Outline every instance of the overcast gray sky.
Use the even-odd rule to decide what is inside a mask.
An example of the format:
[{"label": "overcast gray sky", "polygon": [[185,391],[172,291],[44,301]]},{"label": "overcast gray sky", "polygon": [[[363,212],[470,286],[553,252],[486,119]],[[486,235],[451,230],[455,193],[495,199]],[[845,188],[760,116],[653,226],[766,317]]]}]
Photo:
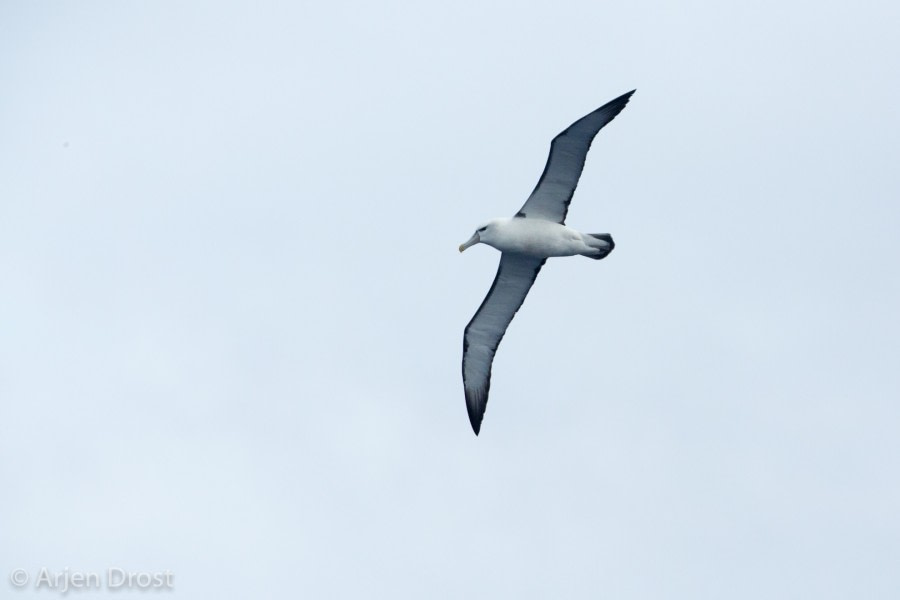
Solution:
[{"label": "overcast gray sky", "polygon": [[[536,7],[517,2],[9,2],[0,3],[0,527],[0,569],[5,580],[14,569],[173,571],[176,596],[186,598],[565,598],[668,599],[897,598],[900,593],[900,334],[898,269],[900,218],[900,5],[896,2],[555,2]],[[492,282],[499,254],[482,245],[460,256],[456,248],[485,219],[515,213],[540,176],[551,138],[580,116],[635,87],[632,103],[595,141],[567,221],[578,230],[613,233],[618,247],[607,260],[551,259],[497,352],[490,404],[478,439],[467,422],[460,372],[462,331]],[[33,586],[17,591],[4,580],[11,598],[35,597]]]}]

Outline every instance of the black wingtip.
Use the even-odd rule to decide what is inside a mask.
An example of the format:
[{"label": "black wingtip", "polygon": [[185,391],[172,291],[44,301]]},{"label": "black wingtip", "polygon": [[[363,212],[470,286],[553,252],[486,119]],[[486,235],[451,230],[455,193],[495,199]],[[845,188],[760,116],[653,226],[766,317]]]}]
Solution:
[{"label": "black wingtip", "polygon": [[481,389],[475,390],[466,389],[465,391],[467,412],[471,426],[476,436],[480,433],[481,424],[485,413],[489,389],[489,385]]},{"label": "black wingtip", "polygon": [[481,424],[483,417],[483,412],[476,409],[473,404],[467,401],[467,411],[471,426],[476,436],[479,436]]},{"label": "black wingtip", "polygon": [[619,112],[626,106],[629,101],[631,97],[636,91],[636,89],[634,89],[616,98],[609,102],[600,109],[617,105]]},{"label": "black wingtip", "polygon": [[[635,89],[619,96],[603,105],[588,115],[586,115],[583,119],[589,118],[593,115],[601,114],[605,116],[603,123],[598,127],[601,128],[611,121],[622,112],[627,105],[631,97],[636,91]],[[563,132],[558,137],[564,136],[567,133],[582,120],[579,120]],[[541,180],[543,180],[543,174]]]}]

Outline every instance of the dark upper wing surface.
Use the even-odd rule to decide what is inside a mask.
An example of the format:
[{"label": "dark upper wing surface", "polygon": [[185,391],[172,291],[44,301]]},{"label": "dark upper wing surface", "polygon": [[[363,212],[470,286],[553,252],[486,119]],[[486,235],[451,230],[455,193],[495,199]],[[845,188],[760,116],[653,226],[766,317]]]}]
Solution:
[{"label": "dark upper wing surface", "polygon": [[633,90],[606,104],[575,122],[553,139],[547,162],[537,185],[516,216],[522,216],[564,223],[569,205],[583,169],[587,153],[596,134],[623,110],[634,91]]},{"label": "dark upper wing surface", "polygon": [[485,299],[465,329],[462,365],[462,370],[468,414],[474,432],[478,435],[488,399],[492,362],[497,348],[515,314],[522,304],[546,259],[503,252],[495,279]]}]

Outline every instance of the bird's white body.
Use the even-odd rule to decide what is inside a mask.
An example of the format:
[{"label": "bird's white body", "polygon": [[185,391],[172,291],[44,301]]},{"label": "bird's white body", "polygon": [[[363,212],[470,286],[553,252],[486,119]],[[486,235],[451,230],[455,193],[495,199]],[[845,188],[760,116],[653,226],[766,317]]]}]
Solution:
[{"label": "bird's white body", "polygon": [[542,259],[567,256],[582,255],[597,259],[604,257],[615,247],[609,234],[583,234],[563,224],[543,219],[514,217],[494,219],[480,226],[470,239],[459,247],[460,251],[479,243],[487,244],[502,252]]},{"label": "bird's white body", "polygon": [[491,246],[502,252],[512,252],[541,258],[571,256],[596,252],[596,246],[592,247],[585,242],[585,235],[565,225],[545,220],[512,217],[493,219],[488,224],[488,228],[479,234],[480,242]]}]

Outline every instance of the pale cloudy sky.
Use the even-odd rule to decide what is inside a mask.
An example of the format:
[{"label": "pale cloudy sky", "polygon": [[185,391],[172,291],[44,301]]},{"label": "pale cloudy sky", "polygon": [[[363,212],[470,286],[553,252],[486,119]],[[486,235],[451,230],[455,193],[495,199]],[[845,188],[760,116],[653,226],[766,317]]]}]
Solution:
[{"label": "pale cloudy sky", "polygon": [[[0,516],[2,577],[21,567],[33,579],[20,591],[4,582],[11,598],[32,598],[39,569],[103,572],[109,567],[174,573],[174,596],[185,598],[537,598],[691,599],[896,598],[900,595],[900,317],[900,207],[900,6],[895,2],[480,3],[344,2],[7,2],[0,4]],[[573,228],[613,233],[618,247],[607,260],[550,260],[500,347],[482,436],[473,436],[466,417],[459,366],[463,328],[490,285],[499,255],[487,246],[456,252],[480,221],[514,213],[537,181],[552,137],[575,119],[633,87],[638,90],[627,109],[597,137],[569,215]]]}]

